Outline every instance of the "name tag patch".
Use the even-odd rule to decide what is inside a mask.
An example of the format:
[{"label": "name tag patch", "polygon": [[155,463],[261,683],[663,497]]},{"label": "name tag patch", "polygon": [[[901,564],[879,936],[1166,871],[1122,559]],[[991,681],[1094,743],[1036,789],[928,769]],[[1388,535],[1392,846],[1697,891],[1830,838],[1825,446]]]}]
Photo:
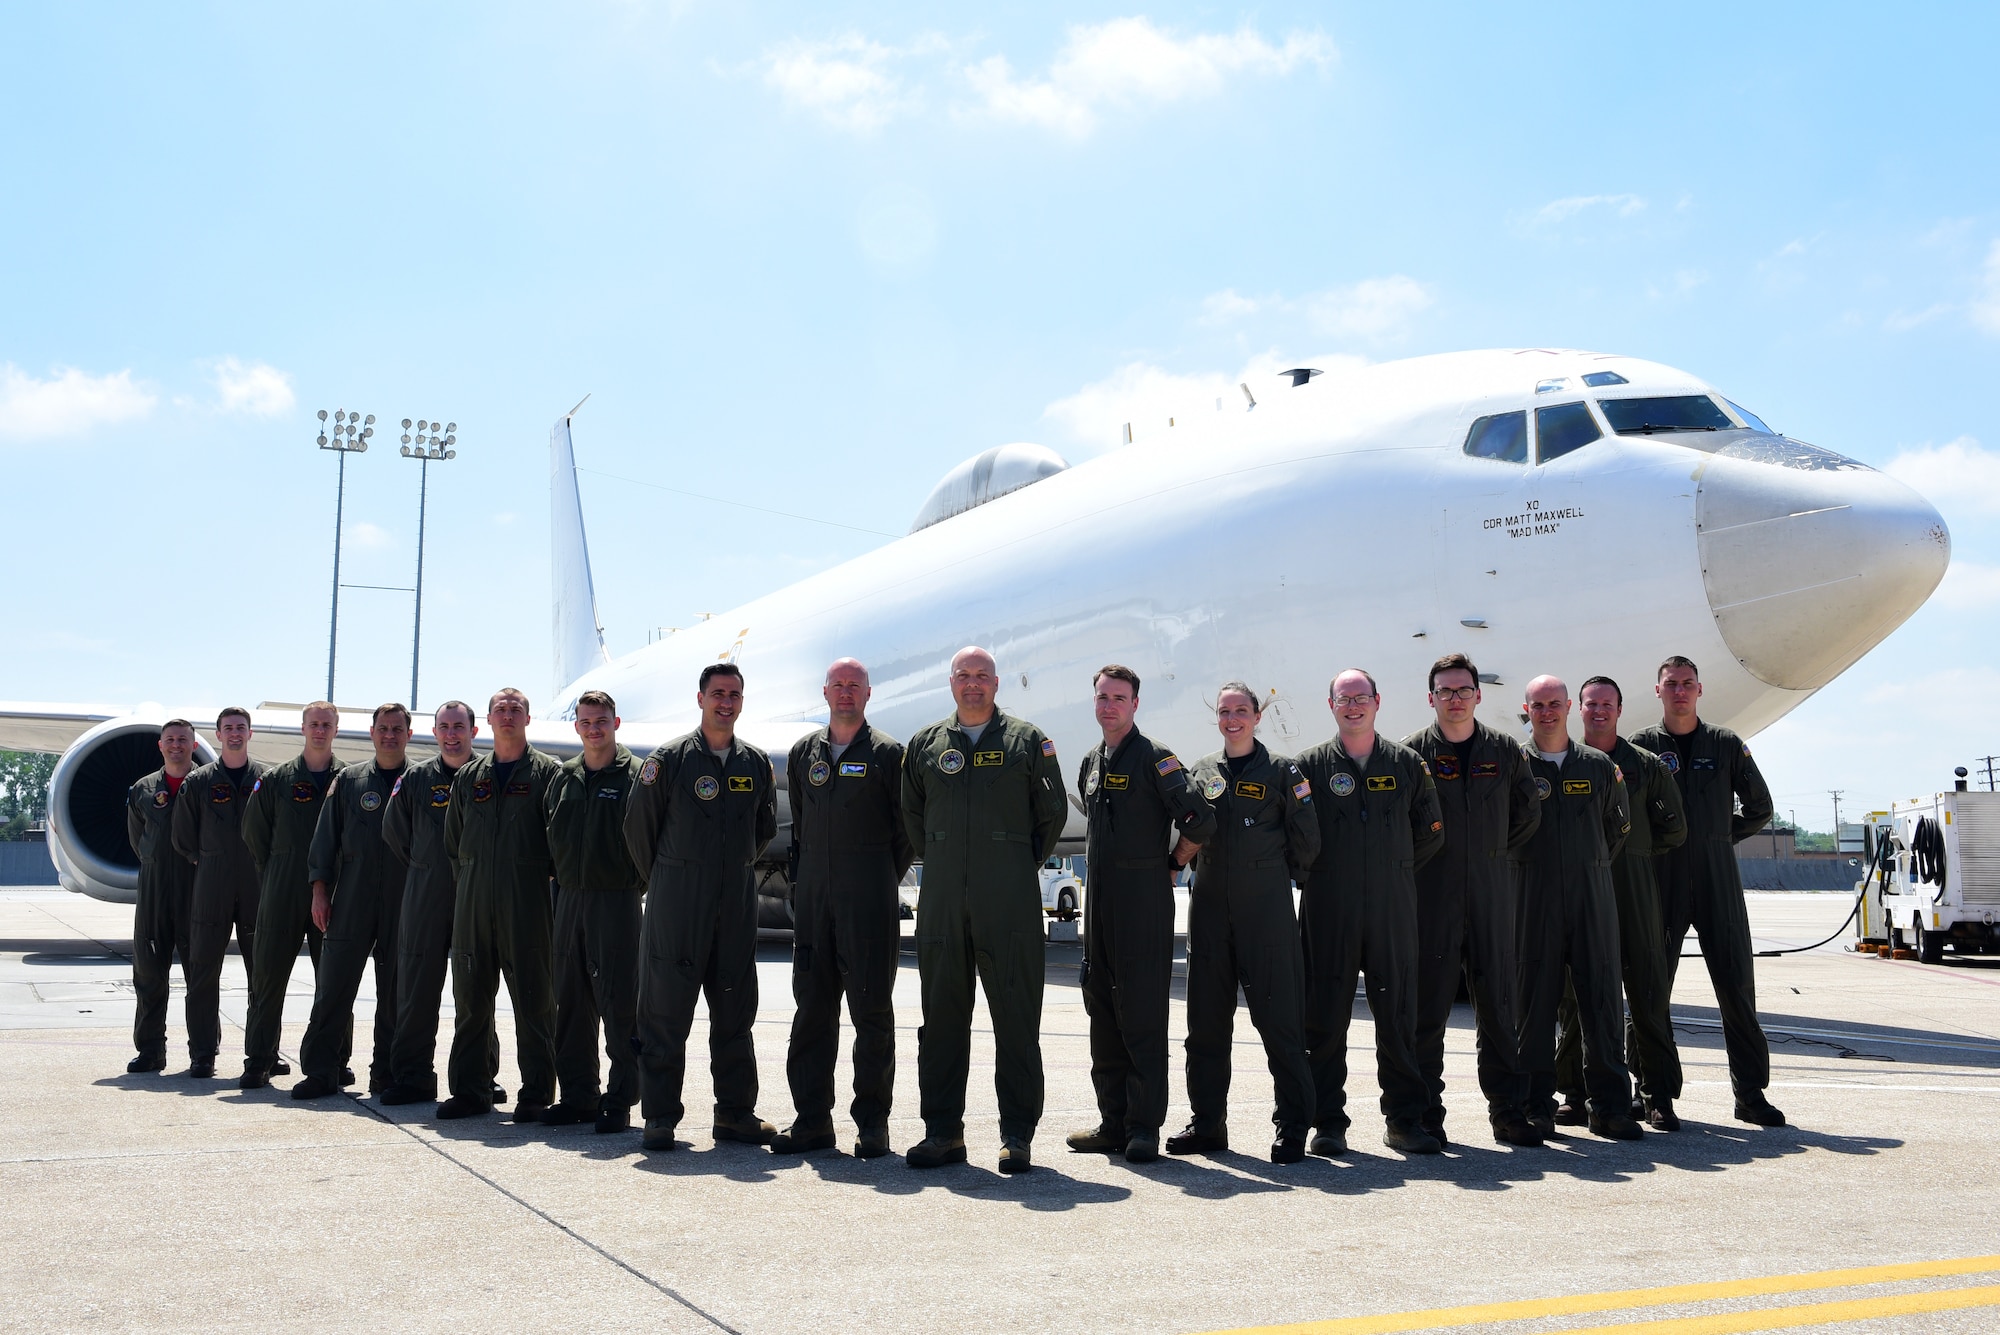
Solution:
[{"label": "name tag patch", "polygon": [[1592,781],[1585,779],[1580,780],[1564,780],[1563,785],[1563,791],[1565,795],[1577,795],[1586,796],[1591,794],[1593,790]]},{"label": "name tag patch", "polygon": [[1396,777],[1392,775],[1382,775],[1380,776],[1370,776],[1367,780],[1367,789],[1371,792],[1382,792],[1395,791],[1397,787]]},{"label": "name tag patch", "polygon": [[1130,776],[1123,774],[1111,773],[1103,776],[1103,786],[1110,790],[1125,790],[1130,788]]},{"label": "name tag patch", "polygon": [[597,798],[617,801],[621,795],[620,790],[614,787],[599,788],[595,794]]},{"label": "name tag patch", "polygon": [[867,762],[841,762],[838,772],[840,777],[865,777],[868,770]]},{"label": "name tag patch", "polygon": [[1501,770],[1497,761],[1473,762],[1470,772],[1471,777],[1498,777]]},{"label": "name tag patch", "polygon": [[529,782],[525,780],[514,780],[509,783],[505,791],[508,796],[526,796],[530,794],[531,790]]},{"label": "name tag patch", "polygon": [[[1005,759],[1005,751],[995,750],[989,751],[976,751],[973,755],[972,762],[975,767],[994,767],[1004,765]],[[1053,751],[1045,751],[1045,754],[1053,754]]]},{"label": "name tag patch", "polygon": [[754,791],[754,778],[750,776],[733,775],[728,777],[728,790],[733,793],[748,793]]},{"label": "name tag patch", "polygon": [[1234,791],[1236,796],[1254,801],[1263,801],[1267,795],[1267,787],[1263,783],[1248,781],[1237,781]]},{"label": "name tag patch", "polygon": [[1713,771],[1717,769],[1716,759],[1712,757],[1696,757],[1691,760],[1691,769],[1698,771]]}]

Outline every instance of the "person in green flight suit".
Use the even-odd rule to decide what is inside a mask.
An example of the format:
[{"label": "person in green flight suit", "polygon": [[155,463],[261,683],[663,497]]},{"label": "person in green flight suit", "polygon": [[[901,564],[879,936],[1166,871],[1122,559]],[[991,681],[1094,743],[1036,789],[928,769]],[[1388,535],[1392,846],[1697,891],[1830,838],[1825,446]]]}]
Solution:
[{"label": "person in green flight suit", "polygon": [[949,678],[954,714],[919,730],[905,747],[901,810],[911,845],[925,865],[915,924],[924,1021],[919,1033],[918,1078],[925,1137],[905,1157],[912,1168],[931,1168],[965,1160],[964,1120],[975,976],[983,989],[994,1027],[1002,1173],[1023,1173],[1032,1166],[1031,1145],[1045,1103],[1039,1029],[1047,964],[1038,869],[1061,835],[1068,809],[1054,743],[1038,728],[997,708],[998,672],[993,654],[975,645],[953,655]]},{"label": "person in green flight suit", "polygon": [[[165,1067],[171,963],[177,951],[185,974],[190,970],[190,907],[195,865],[173,847],[171,827],[174,800],[193,768],[196,738],[192,723],[176,717],[161,725],[158,744],[163,766],[134,782],[127,794],[127,839],[140,864],[133,927],[133,978],[136,1003],[133,1036],[136,1055],[126,1066],[129,1074],[163,1071]],[[201,1059],[193,1050],[193,1024],[189,1024],[191,1061]],[[184,998],[184,1010],[192,1021],[193,1001]]]},{"label": "person in green flight suit", "polygon": [[[1683,1076],[1671,1024],[1669,967],[1666,959],[1654,857],[1680,845],[1687,835],[1684,809],[1677,785],[1658,757],[1617,735],[1617,725],[1622,713],[1622,693],[1615,680],[1597,675],[1587,680],[1577,694],[1585,744],[1607,753],[1624,776],[1630,798],[1632,829],[1612,867],[1619,930],[1621,969],[1627,1007],[1627,1059],[1639,1087],[1632,1114],[1661,1132],[1680,1129],[1672,1102],[1680,1096]],[[1557,1076],[1564,1103],[1556,1111],[1556,1123],[1580,1123],[1585,1100],[1579,1029],[1573,989],[1565,995],[1559,1023]]]},{"label": "person in green flight suit", "polygon": [[852,1115],[857,1128],[856,1155],[865,1159],[887,1155],[895,1068],[894,986],[899,967],[901,906],[897,890],[914,857],[900,809],[903,746],[865,720],[871,689],[866,666],[848,657],[830,664],[822,687],[829,723],[798,741],[787,756],[786,784],[790,812],[794,931],[792,983],[796,1006],[786,1062],[796,1121],[771,1142],[774,1153],[802,1153],[835,1145],[832,1117],[842,995],[854,1025]]},{"label": "person in green flight suit", "polygon": [[435,1110],[441,1121],[486,1115],[493,1107],[493,1053],[496,1040],[495,998],[504,978],[514,1010],[520,1089],[513,1116],[515,1123],[540,1123],[555,1094],[553,954],[550,886],[553,870],[543,813],[546,792],[561,767],[557,759],[527,743],[530,701],[518,688],[505,687],[490,696],[487,721],[494,737],[493,750],[462,765],[453,777],[442,842],[456,883],[451,962],[455,1023],[447,1073],[449,1096]]},{"label": "person in green flight suit", "polygon": [[1293,760],[1272,754],[1254,736],[1263,711],[1258,697],[1246,684],[1233,680],[1219,688],[1215,708],[1224,748],[1198,761],[1192,780],[1215,810],[1216,832],[1196,857],[1188,920],[1186,1079],[1192,1115],[1186,1128],[1168,1138],[1165,1149],[1176,1155],[1217,1153],[1229,1148],[1226,1119],[1237,992],[1244,991],[1274,1082],[1272,1163],[1295,1163],[1303,1159],[1314,1112],[1313,1078],[1303,1038],[1304,962],[1292,890],[1319,856],[1320,832],[1309,783]]},{"label": "person in green flight suit", "polygon": [[[248,756],[253,723],[247,709],[230,705],[219,712],[215,726],[217,759],[192,771],[172,804],[172,839],[175,850],[196,867],[191,891],[189,956],[185,971],[192,1078],[213,1078],[220,1044],[220,978],[233,929],[246,973],[253,969],[259,886],[258,868],[242,838],[243,815],[255,786],[269,766]],[[288,1073],[289,1066],[275,1061],[273,1073]]]},{"label": "person in green flight suit", "polygon": [[1174,947],[1174,876],[1215,832],[1215,816],[1206,799],[1190,785],[1187,769],[1175,754],[1136,729],[1140,679],[1131,668],[1113,663],[1100,669],[1094,680],[1094,710],[1103,740],[1083,758],[1077,787],[1088,817],[1083,992],[1088,1015],[1093,1079],[1099,1112],[1097,1128],[1068,1136],[1068,1147],[1079,1152],[1122,1153],[1132,1164],[1156,1160],[1169,1097],[1168,1023]]},{"label": "person in green flight suit", "polygon": [[374,759],[346,766],[336,777],[321,811],[310,849],[308,873],[312,880],[312,921],[324,934],[311,1015],[300,1050],[302,1078],[290,1091],[295,1100],[322,1098],[338,1092],[352,1030],[354,1006],[364,968],[373,957],[376,999],[368,1089],[377,1094],[392,1086],[392,1053],[397,1005],[397,928],[407,864],[382,837],[384,806],[403,776],[410,729],[410,711],[400,703],[386,703],[373,710],[370,731]]},{"label": "person in green flight suit", "polygon": [[[561,1098],[543,1118],[552,1127],[591,1120],[599,1134],[629,1130],[631,1108],[639,1099],[636,1035],[644,876],[631,860],[623,835],[624,817],[641,765],[616,738],[620,721],[611,695],[590,689],[577,696],[572,723],[583,746],[581,754],[566,761],[545,794],[544,816],[558,884],[555,914],[556,1066]],[[610,1071],[608,1086],[601,1083],[598,1053],[600,1024]]]},{"label": "person in green flight suit", "polygon": [[1336,737],[1302,751],[1295,762],[1311,785],[1321,844],[1302,886],[1300,924],[1307,978],[1303,1031],[1315,1086],[1313,1154],[1346,1154],[1350,1119],[1346,1110],[1347,1044],[1358,974],[1365,973],[1369,1009],[1373,1018],[1385,1145],[1404,1153],[1437,1154],[1441,1143],[1421,1125],[1431,1097],[1415,1054],[1419,903],[1416,871],[1436,854],[1444,842],[1443,820],[1430,770],[1418,752],[1375,732],[1380,692],[1372,675],[1355,667],[1336,674],[1329,686],[1329,706],[1336,720]]},{"label": "person in green flight suit", "polygon": [[[238,1087],[247,1090],[266,1086],[279,1061],[285,995],[301,945],[307,946],[317,972],[322,954],[322,933],[313,920],[309,852],[321,808],[337,773],[332,748],[339,726],[339,714],[330,702],[309,703],[302,712],[303,751],[297,758],[268,770],[254,785],[242,817],[242,837],[261,875],[245,1042],[245,1065]],[[340,1048],[341,1066],[336,1072],[344,1085],[353,1079],[345,1068],[351,1041],[351,1025]]]},{"label": "person in green flight suit", "polygon": [[1696,665],[1685,656],[1667,657],[1656,673],[1656,693],[1662,702],[1663,722],[1634,734],[1633,743],[1656,754],[1673,774],[1682,795],[1688,827],[1685,843],[1658,858],[1664,946],[1671,985],[1690,926],[1699,934],[1701,954],[1713,984],[1722,1023],[1737,1119],[1766,1127],[1784,1126],[1785,1116],[1766,1096],[1770,1076],[1769,1045],[1757,1016],[1753,950],[1734,846],[1765,826],[1775,812],[1771,794],[1747,746],[1736,733],[1700,720],[1698,706],[1703,688]]}]

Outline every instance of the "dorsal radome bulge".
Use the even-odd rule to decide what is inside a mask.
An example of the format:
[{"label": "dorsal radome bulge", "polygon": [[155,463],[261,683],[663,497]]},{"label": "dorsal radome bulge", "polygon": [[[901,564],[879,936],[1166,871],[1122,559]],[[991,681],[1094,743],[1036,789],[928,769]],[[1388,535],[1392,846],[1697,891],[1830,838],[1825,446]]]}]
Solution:
[{"label": "dorsal radome bulge", "polygon": [[1052,450],[1038,444],[1019,442],[995,446],[958,464],[939,481],[920,508],[908,531],[913,533],[1066,470],[1070,465]]}]

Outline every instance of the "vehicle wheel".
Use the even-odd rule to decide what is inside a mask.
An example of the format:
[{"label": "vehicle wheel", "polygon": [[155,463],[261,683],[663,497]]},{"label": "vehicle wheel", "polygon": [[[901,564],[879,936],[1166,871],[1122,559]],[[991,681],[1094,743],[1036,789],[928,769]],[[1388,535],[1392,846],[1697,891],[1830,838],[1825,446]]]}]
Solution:
[{"label": "vehicle wheel", "polygon": [[1913,926],[1914,946],[1919,962],[1929,964],[1938,964],[1942,962],[1947,934],[1925,928],[1919,919]]},{"label": "vehicle wheel", "polygon": [[1076,897],[1073,891],[1068,889],[1064,889],[1058,892],[1056,914],[1059,919],[1066,921],[1074,920],[1077,915],[1077,908]]}]

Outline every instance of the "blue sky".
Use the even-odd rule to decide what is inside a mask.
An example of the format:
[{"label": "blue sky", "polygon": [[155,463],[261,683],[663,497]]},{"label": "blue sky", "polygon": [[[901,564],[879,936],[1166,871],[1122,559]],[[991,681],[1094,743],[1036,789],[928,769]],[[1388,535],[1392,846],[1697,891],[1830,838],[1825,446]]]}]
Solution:
[{"label": "blue sky", "polygon": [[[512,681],[549,690],[546,428],[588,392],[576,432],[602,608],[615,652],[900,534],[940,473],[991,443],[1036,439],[1074,458],[1111,446],[1119,422],[1252,364],[1543,343],[1644,355],[1706,376],[1781,430],[1898,472],[1937,502],[1954,529],[1954,572],[1911,623],[1758,743],[1783,809],[1824,828],[1836,786],[1851,810],[1928,790],[2000,742],[1977,703],[1996,692],[1991,616],[2000,606],[2000,439],[1991,374],[2000,344],[2000,173],[1995,170],[1994,14],[1972,6],[1431,7],[1346,5],[1018,7],[960,16],[930,7],[579,3],[557,6],[124,7],[13,7],[0,17],[11,75],[0,89],[8,204],[0,213],[0,440],[9,600],[0,699],[308,699],[323,689],[335,458],[313,448],[319,407],[457,422],[460,456],[433,476],[423,701]],[[350,465],[345,579],[406,586],[413,568],[417,473],[386,431]],[[408,595],[350,590],[344,601],[339,696],[365,703],[408,693]],[[665,485],[834,522],[787,521],[658,489]]]}]

